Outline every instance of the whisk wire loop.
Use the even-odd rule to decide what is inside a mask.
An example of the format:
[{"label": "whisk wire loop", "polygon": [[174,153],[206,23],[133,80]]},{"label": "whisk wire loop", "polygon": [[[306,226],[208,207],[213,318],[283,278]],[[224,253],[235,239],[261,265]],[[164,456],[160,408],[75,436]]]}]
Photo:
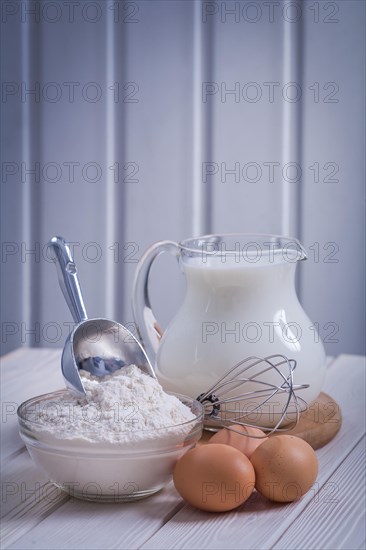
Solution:
[{"label": "whisk wire loop", "polygon": [[[251,436],[259,439],[277,431],[286,431],[293,428],[298,422],[302,411],[307,407],[305,400],[298,396],[296,392],[308,388],[307,384],[294,385],[294,371],[296,367],[296,361],[278,353],[262,358],[251,356],[240,361],[231,368],[222,376],[217,381],[211,388],[201,394],[196,398],[205,406],[205,420],[208,428],[215,423],[237,432],[230,424],[237,424],[247,427],[258,427],[268,433],[264,436]],[[276,420],[272,426],[260,425],[250,421],[249,416],[262,409],[265,405],[273,403],[273,398],[286,396],[282,407],[276,416]],[[241,406],[249,403],[252,398],[260,399],[251,410],[240,413],[235,409],[229,407],[231,402]],[[290,409],[294,418],[290,425],[282,426]],[[248,389],[238,394],[235,390],[246,387]]]}]

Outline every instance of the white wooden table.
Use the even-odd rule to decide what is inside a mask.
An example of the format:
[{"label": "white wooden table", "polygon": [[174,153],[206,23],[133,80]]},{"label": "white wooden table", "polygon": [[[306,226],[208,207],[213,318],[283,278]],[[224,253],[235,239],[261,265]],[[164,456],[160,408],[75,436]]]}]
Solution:
[{"label": "white wooden table", "polygon": [[64,387],[60,371],[60,350],[22,348],[4,357],[1,366],[2,422],[1,426],[2,486],[2,533],[1,548],[31,549],[99,549],[132,548],[157,549],[174,548],[279,549],[336,548],[353,549],[365,548],[365,358],[355,356],[343,355],[334,360],[329,360],[327,377],[324,389],[340,404],[343,415],[343,425],[335,439],[317,452],[319,463],[319,474],[315,487],[298,502],[285,505],[270,503],[254,493],[246,504],[235,511],[223,514],[203,513],[184,504],[172,485],[148,499],[129,504],[103,504],[84,502],[67,496],[47,481],[47,477],[33,464],[18,434],[16,408],[25,399]]}]

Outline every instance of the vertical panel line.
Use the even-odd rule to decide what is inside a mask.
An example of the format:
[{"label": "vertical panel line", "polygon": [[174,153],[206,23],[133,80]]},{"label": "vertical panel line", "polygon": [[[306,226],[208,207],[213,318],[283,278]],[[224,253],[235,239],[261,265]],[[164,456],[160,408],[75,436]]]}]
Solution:
[{"label": "vertical panel line", "polygon": [[[116,240],[116,197],[115,170],[111,169],[116,161],[115,155],[116,151],[115,142],[116,138],[115,125],[115,106],[113,94],[107,93],[106,98],[106,124],[105,128],[106,136],[106,149],[105,153],[106,163],[106,211],[105,215],[106,225],[106,232],[105,236],[106,248],[106,255],[105,264],[106,268],[105,279],[105,290],[106,312],[107,317],[114,319],[116,315],[116,272],[115,257],[110,248],[113,246]],[[113,85],[115,81],[115,37],[114,10],[111,9],[108,1],[106,13],[106,84],[107,88]]]},{"label": "vertical panel line", "polygon": [[[282,159],[283,173],[286,173],[288,163],[295,163],[301,169],[288,167],[287,178],[283,177],[282,184],[282,234],[291,237],[295,237],[301,240],[301,231],[302,195],[301,191],[302,181],[302,118],[302,106],[304,89],[303,84],[303,22],[301,17],[297,22],[283,22],[283,86],[293,83],[291,87],[291,99],[293,99],[295,87],[300,95],[297,101],[292,102],[289,98],[284,98],[283,117],[283,128]],[[287,181],[294,178],[294,169],[299,177],[296,181]],[[298,278],[298,292],[301,293],[301,282]],[[301,14],[301,2],[298,9]]]},{"label": "vertical panel line", "polygon": [[[31,287],[32,273],[30,260],[24,262],[22,274],[22,321],[25,323],[26,327],[30,327],[31,321]],[[30,166],[31,161],[30,142],[31,144],[30,133],[30,101],[24,101],[21,105],[22,111],[21,116],[23,132],[21,133],[22,137],[22,161],[26,166]],[[27,83],[30,81],[30,35],[29,21],[22,24],[21,37],[21,68],[22,82]],[[22,203],[22,239],[23,243],[27,243],[32,232],[31,207],[31,186],[26,183],[23,184]]]},{"label": "vertical panel line", "polygon": [[213,51],[212,46],[212,25],[210,21],[202,22],[202,0],[193,2],[193,21],[194,31],[193,60],[193,140],[192,165],[193,175],[192,233],[196,236],[209,233],[211,229],[212,209],[212,191],[209,184],[202,182],[202,163],[210,161],[212,148],[211,143],[212,111],[209,103],[203,104],[202,91],[203,82],[212,80]]},{"label": "vertical panel line", "polygon": [[[31,89],[34,92],[36,82],[41,82],[42,66],[42,24],[34,21],[27,21],[22,24],[21,39],[21,75],[25,97],[21,107],[22,133],[21,151],[22,155],[20,171],[21,175],[22,195],[21,211],[22,215],[21,271],[22,299],[22,320],[24,324],[20,331],[22,336],[20,344],[32,347],[42,345],[41,291],[42,287],[42,259],[40,255],[42,244],[40,240],[42,219],[42,177],[41,173],[42,147],[42,102],[36,102],[32,96]],[[38,170],[39,176],[31,175]]]}]

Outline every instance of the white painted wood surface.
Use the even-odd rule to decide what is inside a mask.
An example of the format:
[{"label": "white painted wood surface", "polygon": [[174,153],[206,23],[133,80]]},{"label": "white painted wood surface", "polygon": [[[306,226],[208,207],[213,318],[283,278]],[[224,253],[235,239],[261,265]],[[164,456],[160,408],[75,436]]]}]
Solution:
[{"label": "white painted wood surface", "polygon": [[343,355],[329,363],[324,390],[340,404],[343,416],[342,428],[333,441],[317,452],[320,470],[316,484],[299,502],[285,505],[272,504],[255,493],[246,504],[235,511],[224,514],[203,513],[184,504],[172,485],[148,499],[131,504],[100,504],[84,502],[69,497],[48,483],[45,475],[34,466],[18,435],[15,408],[24,400],[37,394],[55,390],[63,386],[59,368],[60,350],[38,350],[22,348],[2,358],[1,370],[2,424],[1,438],[2,476],[2,531],[1,548],[28,549],[88,549],[137,548],[163,549],[168,548],[215,548],[338,549],[365,549],[365,491],[364,478],[365,456],[365,358],[358,356]]}]

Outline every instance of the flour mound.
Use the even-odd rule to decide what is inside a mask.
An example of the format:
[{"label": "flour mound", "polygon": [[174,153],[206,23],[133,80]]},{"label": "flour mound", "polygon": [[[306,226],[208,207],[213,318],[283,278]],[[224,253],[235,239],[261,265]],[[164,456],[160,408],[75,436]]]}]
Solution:
[{"label": "flour mound", "polygon": [[95,377],[84,371],[80,371],[86,394],[86,398],[81,398],[68,391],[61,396],[43,403],[34,419],[38,425],[37,429],[59,439],[82,439],[94,442],[110,442],[139,441],[186,433],[191,429],[180,425],[195,419],[195,414],[175,396],[167,394],[157,380],[145,374],[136,365],[130,365],[102,378]]}]

